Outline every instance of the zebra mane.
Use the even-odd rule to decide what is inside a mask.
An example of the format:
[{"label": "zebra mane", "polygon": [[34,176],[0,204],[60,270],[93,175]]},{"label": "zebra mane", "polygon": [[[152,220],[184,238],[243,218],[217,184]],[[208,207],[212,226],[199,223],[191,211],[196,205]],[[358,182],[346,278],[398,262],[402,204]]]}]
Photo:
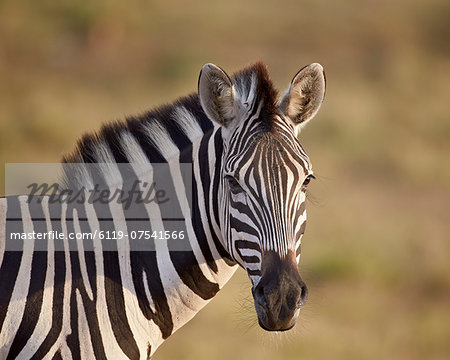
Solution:
[{"label": "zebra mane", "polygon": [[125,163],[131,161],[125,157],[124,149],[121,146],[122,139],[124,134],[128,134],[133,136],[141,146],[145,149],[154,144],[150,138],[147,144],[145,140],[149,137],[149,127],[156,129],[162,129],[168,141],[173,142],[181,151],[192,142],[192,135],[200,135],[213,128],[211,121],[207,118],[202,109],[197,94],[191,94],[191,95],[181,98],[171,104],[167,104],[136,116],[128,116],[123,120],[118,120],[103,124],[99,131],[85,134],[78,140],[74,152],[62,158],[62,163],[96,163],[106,159],[100,159],[96,154],[96,149],[101,145],[107,145],[116,163]]},{"label": "zebra mane", "polygon": [[70,165],[81,163],[100,163],[105,165],[100,167],[100,171],[105,179],[117,184],[120,178],[115,166],[109,166],[105,164],[118,163],[134,163],[139,165],[144,169],[148,168],[149,163],[162,163],[169,162],[170,158],[192,144],[193,140],[212,130],[214,126],[203,111],[197,93],[179,99],[172,104],[162,106],[137,116],[129,116],[122,120],[118,120],[102,125],[99,131],[85,134],[78,140],[74,152],[62,158],[63,172],[60,182],[66,187],[73,189],[93,189],[93,173],[84,166]]},{"label": "zebra mane", "polygon": [[[74,151],[70,154],[63,157],[62,162],[66,164],[79,163],[123,163],[139,161],[155,163],[168,162],[171,156],[182,151],[192,144],[194,140],[213,129],[213,123],[208,118],[202,108],[197,93],[176,100],[176,102],[146,112],[140,115],[127,117],[123,120],[117,120],[103,125],[98,132],[84,134],[78,141]],[[272,127],[272,119],[276,109],[278,98],[277,93],[270,80],[266,66],[261,62],[257,62],[234,74],[231,78],[238,98],[242,101],[252,98],[259,103],[263,103],[260,118],[262,131],[270,131]],[[84,167],[73,167],[65,165],[63,169],[62,183],[76,188],[85,187],[90,188],[89,174],[80,173]],[[138,150],[138,154],[132,154]]]}]

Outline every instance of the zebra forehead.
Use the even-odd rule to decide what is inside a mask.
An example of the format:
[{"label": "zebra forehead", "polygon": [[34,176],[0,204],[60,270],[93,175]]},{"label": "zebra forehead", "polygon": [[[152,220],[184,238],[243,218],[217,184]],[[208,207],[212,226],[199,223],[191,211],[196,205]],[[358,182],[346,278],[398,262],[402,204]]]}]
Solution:
[{"label": "zebra forehead", "polygon": [[[306,174],[310,170],[312,166],[309,158],[298,141],[295,137],[287,138],[280,138],[278,134],[267,132],[258,137],[255,138],[255,140],[247,150],[248,158],[252,160],[244,162],[250,167],[259,167],[261,163],[267,163],[267,166],[274,171],[278,170],[282,167],[287,167],[300,170]],[[245,160],[245,155],[241,157]]]}]

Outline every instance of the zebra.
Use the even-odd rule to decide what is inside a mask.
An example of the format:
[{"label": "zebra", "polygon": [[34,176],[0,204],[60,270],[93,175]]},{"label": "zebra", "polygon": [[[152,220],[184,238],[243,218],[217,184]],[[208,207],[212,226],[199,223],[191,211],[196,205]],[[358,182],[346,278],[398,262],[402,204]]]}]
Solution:
[{"label": "zebra", "polygon": [[[151,171],[160,163],[167,164],[178,201],[192,189],[191,208],[183,209],[186,251],[171,251],[166,243],[155,242],[155,251],[130,251],[126,241],[116,243],[123,251],[106,251],[101,242],[93,244],[92,252],[79,247],[71,248],[66,239],[59,251],[51,241],[43,244],[45,251],[36,251],[36,244],[24,245],[23,251],[10,250],[12,232],[22,232],[59,230],[64,233],[75,228],[93,232],[99,229],[143,229],[169,226],[155,208],[139,207],[146,220],[131,224],[122,205],[108,205],[106,210],[113,221],[102,223],[94,205],[84,202],[76,206],[51,202],[48,196],[41,197],[39,202],[31,203],[29,196],[8,196],[0,200],[0,359],[149,359],[163,342],[204,307],[225,284],[239,267],[245,269],[251,282],[254,305],[259,325],[266,331],[284,331],[292,328],[307,300],[307,288],[300,275],[298,267],[306,221],[305,203],[307,186],[314,176],[310,160],[298,139],[299,132],[318,112],[325,95],[325,77],[322,65],[314,63],[299,70],[283,95],[279,97],[262,62],[257,62],[229,76],[215,64],[204,64],[199,76],[198,92],[139,116],[129,117],[124,121],[105,125],[96,133],[84,135],[79,141],[74,152],[63,158],[64,182],[75,188],[92,188],[95,178],[88,165],[97,166],[97,177],[109,187],[121,182],[120,164],[128,164],[134,177],[145,180],[158,174]],[[182,164],[191,164],[192,176],[190,185],[184,184],[180,169]],[[37,220],[30,214],[39,214]]]}]

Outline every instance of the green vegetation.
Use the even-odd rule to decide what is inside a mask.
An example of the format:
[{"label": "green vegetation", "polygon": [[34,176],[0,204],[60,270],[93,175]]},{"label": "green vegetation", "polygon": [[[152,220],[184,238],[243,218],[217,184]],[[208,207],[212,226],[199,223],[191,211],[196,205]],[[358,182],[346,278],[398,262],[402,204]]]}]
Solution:
[{"label": "green vegetation", "polygon": [[[155,359],[383,359],[447,359],[450,355],[450,241],[448,219],[450,212],[450,129],[448,98],[450,93],[448,0],[351,1],[311,0],[201,2],[165,1],[39,1],[11,0],[0,2],[0,157],[3,162],[53,162],[72,149],[75,141],[83,132],[98,129],[101,123],[141,111],[196,90],[198,72],[205,62],[214,62],[230,72],[258,59],[264,60],[281,92],[298,69],[311,62],[320,62],[326,70],[328,85],[324,107],[301,136],[319,179],[310,186],[313,200],[308,205],[309,220],[303,245],[301,269],[310,288],[310,301],[293,333],[267,334],[258,328],[251,304],[249,282],[241,270],[210,305],[157,351]],[[0,190],[3,186],[4,167],[0,171]]]}]

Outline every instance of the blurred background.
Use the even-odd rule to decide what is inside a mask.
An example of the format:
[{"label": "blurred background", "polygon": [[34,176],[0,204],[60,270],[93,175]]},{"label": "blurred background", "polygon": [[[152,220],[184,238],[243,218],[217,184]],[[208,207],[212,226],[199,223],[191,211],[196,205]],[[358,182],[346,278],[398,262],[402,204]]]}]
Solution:
[{"label": "blurred background", "polygon": [[450,3],[445,0],[408,0],[348,1],[314,0],[186,1],[100,0],[96,1],[2,0],[0,6],[0,190],[4,192],[4,162],[55,162],[72,149],[75,141],[84,132],[98,129],[101,123],[143,111],[196,90],[198,73],[204,63],[213,62],[231,73],[254,61],[264,60],[278,89],[283,92],[298,69],[312,62],[321,62],[327,74],[327,95],[321,111],[300,136],[312,160],[318,179],[311,185],[307,227],[300,268],[310,290],[310,299],[295,329],[285,334],[268,334],[259,329],[251,300],[250,283],[241,269],[206,309],[165,343],[153,357],[159,359],[448,359],[450,355],[450,158],[450,129],[449,106],[450,84]]}]

